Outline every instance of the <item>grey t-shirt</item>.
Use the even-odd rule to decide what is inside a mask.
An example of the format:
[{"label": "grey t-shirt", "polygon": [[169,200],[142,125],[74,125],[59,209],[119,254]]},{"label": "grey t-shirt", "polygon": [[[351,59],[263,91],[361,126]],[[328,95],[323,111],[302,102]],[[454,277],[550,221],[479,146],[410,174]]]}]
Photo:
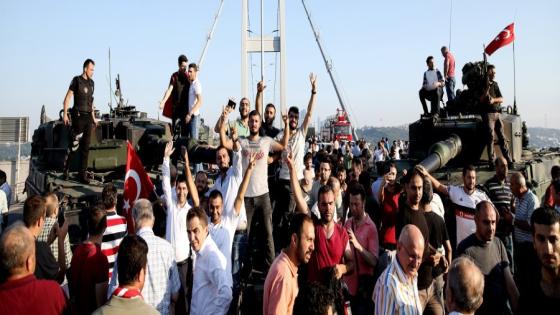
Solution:
[{"label": "grey t-shirt", "polygon": [[457,248],[457,254],[470,257],[479,268],[484,276],[485,280],[484,286],[483,301],[481,307],[477,310],[476,314],[504,314],[507,309],[507,301],[508,297],[506,287],[504,272],[509,272],[510,265],[504,245],[499,238],[494,237],[492,241],[487,243],[478,239],[475,234],[471,234],[460,243]]},{"label": "grey t-shirt", "polygon": [[240,138],[240,142],[241,148],[243,172],[247,169],[249,159],[251,154],[255,152],[257,153],[256,162],[245,196],[248,197],[255,197],[260,196],[269,192],[268,185],[267,167],[268,163],[268,155],[270,151],[270,147],[273,140],[269,136],[259,137],[258,141],[251,141],[247,138]]}]

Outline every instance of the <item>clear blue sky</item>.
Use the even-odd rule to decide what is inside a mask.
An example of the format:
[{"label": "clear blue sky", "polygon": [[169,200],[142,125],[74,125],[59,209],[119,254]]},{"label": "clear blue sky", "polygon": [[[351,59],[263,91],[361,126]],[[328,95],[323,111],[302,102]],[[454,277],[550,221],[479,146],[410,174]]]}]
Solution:
[{"label": "clear blue sky", "polygon": [[[71,78],[81,72],[82,61],[91,57],[97,62],[94,78],[96,83],[95,100],[98,108],[105,110],[109,100],[107,48],[111,47],[113,76],[120,72],[123,91],[128,101],[157,118],[157,103],[166,88],[170,74],[176,70],[176,57],[184,52],[191,61],[197,61],[220,0],[188,1],[25,1],[5,0],[0,3],[0,116],[30,116],[32,128],[38,124],[40,109],[43,103],[50,117],[57,117]],[[440,47],[449,43],[450,1],[330,1],[308,0],[314,20],[319,28],[326,51],[332,60],[341,86],[359,126],[368,125],[379,126],[402,125],[417,119],[421,109],[417,94],[428,55],[435,55],[437,66],[442,67]],[[456,57],[458,70],[465,62],[481,60],[482,45],[489,42],[516,17],[517,99],[519,110],[530,126],[560,127],[560,57],[560,1],[504,1],[455,1],[453,3],[451,48]],[[306,106],[309,94],[308,72],[313,71],[318,74],[319,93],[313,121],[336,111],[337,100],[300,1],[286,2],[288,92],[288,105]],[[216,121],[219,109],[230,95],[240,99],[240,35],[241,1],[227,0],[200,75],[204,93],[203,117],[212,124]],[[508,105],[513,103],[512,46],[497,51],[489,60],[497,66],[497,78]],[[279,101],[274,98],[274,54],[265,59],[268,90],[265,101]],[[276,28],[276,1],[266,0],[265,34],[271,34]],[[251,29],[259,34],[259,0],[251,2]],[[260,59],[253,57],[255,85],[259,73]]]}]

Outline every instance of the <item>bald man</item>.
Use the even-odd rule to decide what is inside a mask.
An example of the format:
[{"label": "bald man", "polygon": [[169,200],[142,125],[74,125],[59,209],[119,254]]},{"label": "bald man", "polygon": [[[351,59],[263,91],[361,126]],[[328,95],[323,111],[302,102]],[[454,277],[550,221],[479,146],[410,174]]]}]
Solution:
[{"label": "bald man", "polygon": [[483,302],[484,278],[480,270],[471,259],[464,257],[460,257],[452,261],[449,269],[446,290],[446,305],[450,315],[467,315],[474,314]]},{"label": "bald man", "polygon": [[457,256],[463,255],[471,258],[484,275],[486,287],[483,294],[484,300],[476,314],[506,314],[510,313],[509,306],[514,314],[519,296],[518,290],[514,282],[505,248],[503,244],[495,235],[497,216],[497,211],[493,204],[489,201],[481,201],[476,207],[474,220],[476,225],[476,232],[464,239],[457,247]]},{"label": "bald man", "polygon": [[375,314],[422,314],[422,310],[417,287],[417,275],[422,259],[424,251],[425,241],[420,230],[414,225],[408,224],[403,227],[398,240],[396,257],[380,276],[377,281],[373,295],[373,299],[375,304]]},{"label": "bald man", "polygon": [[4,281],[0,286],[0,314],[62,314],[66,309],[67,302],[64,294],[57,282],[50,280],[37,280],[34,275],[35,265],[35,247],[34,238],[30,231],[21,223],[15,223],[6,230],[0,239],[0,270],[2,270],[2,281]]}]

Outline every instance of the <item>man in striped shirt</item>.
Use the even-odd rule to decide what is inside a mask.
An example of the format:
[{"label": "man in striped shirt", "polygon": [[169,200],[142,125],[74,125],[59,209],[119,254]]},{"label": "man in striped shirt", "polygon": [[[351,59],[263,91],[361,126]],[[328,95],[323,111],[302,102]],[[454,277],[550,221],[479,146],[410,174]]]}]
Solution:
[{"label": "man in striped shirt", "polygon": [[513,198],[508,177],[508,169],[507,160],[503,157],[497,157],[494,162],[495,170],[496,174],[485,183],[485,189],[488,196],[499,212],[499,216],[496,231],[496,235],[504,244],[510,263],[512,271],[514,270],[513,257],[513,241],[512,237],[513,223],[513,215],[511,211],[511,206]]},{"label": "man in striped shirt", "polygon": [[102,192],[102,202],[106,210],[107,216],[107,227],[103,235],[101,247],[103,254],[107,257],[109,264],[109,280],[111,277],[120,243],[127,233],[127,223],[125,218],[117,214],[116,210],[117,198],[117,189],[113,183],[106,183]]},{"label": "man in striped shirt", "polygon": [[406,225],[402,230],[397,245],[397,254],[390,264],[377,280],[374,292],[372,297],[375,304],[375,314],[392,314],[399,315],[422,314],[422,311],[417,286],[417,273],[423,257],[425,243],[421,232],[415,225]]},{"label": "man in striped shirt", "polygon": [[530,219],[533,212],[540,204],[538,198],[527,187],[525,177],[520,173],[514,173],[511,177],[511,188],[512,192],[515,197],[514,202],[515,215],[514,224],[514,259],[516,267],[515,279],[521,292],[529,286],[531,279],[538,275],[538,263],[533,246],[533,240],[530,225]]}]

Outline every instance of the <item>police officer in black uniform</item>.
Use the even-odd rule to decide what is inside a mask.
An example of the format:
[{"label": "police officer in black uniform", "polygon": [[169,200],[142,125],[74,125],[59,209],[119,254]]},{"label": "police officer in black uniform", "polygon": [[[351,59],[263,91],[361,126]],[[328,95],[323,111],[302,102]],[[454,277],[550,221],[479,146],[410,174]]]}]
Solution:
[{"label": "police officer in black uniform", "polygon": [[[94,82],[92,78],[94,71],[95,64],[93,60],[87,58],[83,65],[83,73],[73,78],[65,97],[63,119],[65,125],[71,124],[72,130],[71,134],[72,138],[67,159],[65,163],[65,176],[68,177],[69,164],[74,153],[79,151],[81,160],[78,175],[78,179],[84,183],[90,183],[86,173],[92,128],[97,122],[94,112],[93,96],[94,90]],[[74,100],[71,111],[71,119],[69,119],[68,111],[70,100],[73,96]]]}]

